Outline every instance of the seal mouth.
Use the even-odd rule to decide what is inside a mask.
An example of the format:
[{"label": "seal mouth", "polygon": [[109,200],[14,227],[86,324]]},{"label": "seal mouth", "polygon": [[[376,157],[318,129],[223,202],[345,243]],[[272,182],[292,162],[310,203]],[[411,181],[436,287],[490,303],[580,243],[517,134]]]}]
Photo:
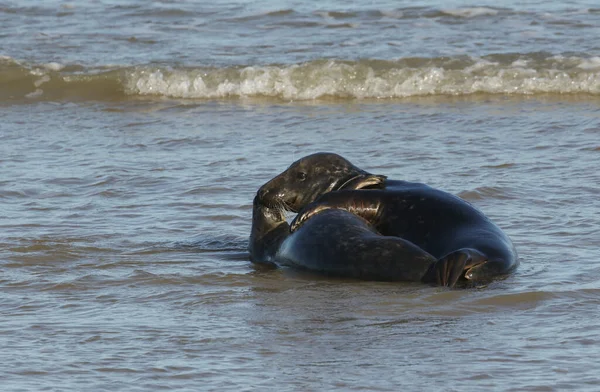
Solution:
[{"label": "seal mouth", "polygon": [[272,209],[281,209],[285,211],[297,212],[292,208],[290,204],[281,197],[280,196],[267,198],[262,198],[258,195],[258,200],[259,204],[265,207]]},{"label": "seal mouth", "polygon": [[290,211],[289,208],[283,200],[277,200],[274,207],[272,207],[272,209],[277,216],[280,221],[286,221],[288,217],[286,213]]},{"label": "seal mouth", "polygon": [[256,196],[253,202],[255,211],[258,211],[271,221],[276,222],[282,222],[287,220],[286,212],[288,211],[285,206],[285,203],[281,200],[275,200],[272,202],[267,203],[263,201],[257,196]]}]

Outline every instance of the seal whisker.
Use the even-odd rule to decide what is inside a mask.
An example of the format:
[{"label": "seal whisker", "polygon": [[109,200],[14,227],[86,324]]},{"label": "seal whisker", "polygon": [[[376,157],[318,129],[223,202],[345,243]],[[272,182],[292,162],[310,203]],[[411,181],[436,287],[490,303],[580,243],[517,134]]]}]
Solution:
[{"label": "seal whisker", "polygon": [[280,200],[280,207],[282,210],[284,217],[285,215],[286,220],[291,218],[292,217],[294,213],[291,210],[291,208],[289,204],[284,200]]},{"label": "seal whisker", "polygon": [[284,200],[278,199],[275,206],[274,207],[277,211],[281,218],[281,220],[289,220],[291,217],[291,212],[288,207],[286,202]]}]

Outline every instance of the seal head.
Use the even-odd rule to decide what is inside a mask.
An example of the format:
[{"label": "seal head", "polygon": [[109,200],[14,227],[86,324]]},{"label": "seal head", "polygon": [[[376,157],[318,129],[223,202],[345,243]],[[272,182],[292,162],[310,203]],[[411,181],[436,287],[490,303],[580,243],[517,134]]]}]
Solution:
[{"label": "seal head", "polygon": [[383,187],[386,177],[381,175],[374,175],[358,168],[341,156],[333,153],[317,153],[305,157],[295,162],[286,170],[262,186],[257,193],[260,202],[269,207],[274,207],[282,205],[289,211],[296,212],[325,193],[342,189],[354,189],[377,188]]}]

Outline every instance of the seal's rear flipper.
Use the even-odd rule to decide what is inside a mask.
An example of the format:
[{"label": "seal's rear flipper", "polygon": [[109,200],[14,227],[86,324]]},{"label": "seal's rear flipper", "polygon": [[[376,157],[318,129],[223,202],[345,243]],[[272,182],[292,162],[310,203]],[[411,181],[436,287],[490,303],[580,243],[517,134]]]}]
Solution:
[{"label": "seal's rear flipper", "polygon": [[487,258],[481,253],[474,249],[464,248],[451,253],[443,257],[433,264],[421,280],[426,283],[435,283],[442,286],[454,287],[460,278],[469,279],[470,271],[474,268],[487,262]]}]

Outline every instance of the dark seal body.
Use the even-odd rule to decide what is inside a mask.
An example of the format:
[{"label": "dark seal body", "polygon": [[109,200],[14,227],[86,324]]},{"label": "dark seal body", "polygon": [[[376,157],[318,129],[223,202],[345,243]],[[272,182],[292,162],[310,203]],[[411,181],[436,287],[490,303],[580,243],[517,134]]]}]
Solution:
[{"label": "dark seal body", "polygon": [[270,207],[282,206],[288,210],[299,213],[292,225],[292,232],[299,230],[313,218],[329,209],[341,209],[363,218],[367,226],[382,236],[393,236],[410,243],[438,260],[422,279],[451,287],[460,280],[480,283],[495,277],[505,275],[515,270],[519,263],[516,251],[509,237],[497,226],[471,204],[449,193],[418,183],[387,180],[385,176],[371,174],[357,167],[339,155],[331,153],[316,153],[303,158],[295,162],[286,170],[262,186],[257,193],[258,202]]},{"label": "dark seal body", "polygon": [[364,218],[382,235],[399,237],[412,243],[439,260],[453,256],[457,252],[472,252],[471,256],[485,262],[469,270],[466,279],[481,281],[500,275],[508,274],[518,266],[518,259],[516,251],[509,237],[497,226],[481,212],[465,201],[453,195],[420,183],[387,180],[382,189],[344,190],[324,194],[300,212],[292,224],[292,231],[302,225],[304,220],[310,217],[312,211],[322,211],[328,209],[343,209]]},{"label": "dark seal body", "polygon": [[475,267],[481,260],[467,257],[458,257],[439,260],[409,241],[398,237],[381,235],[363,218],[342,209],[325,209],[321,211],[315,211],[291,234],[281,208],[270,208],[260,203],[257,195],[253,204],[253,223],[249,246],[251,260],[256,263],[291,267],[330,276],[382,281],[419,281],[451,286],[455,284],[465,269]]},{"label": "dark seal body", "polygon": [[317,272],[329,276],[347,277],[367,280],[386,281],[421,281],[437,260],[432,256],[410,242],[398,237],[382,236],[360,217],[341,209],[329,209],[313,216],[300,228],[286,238],[281,245],[275,258],[280,264]]}]

